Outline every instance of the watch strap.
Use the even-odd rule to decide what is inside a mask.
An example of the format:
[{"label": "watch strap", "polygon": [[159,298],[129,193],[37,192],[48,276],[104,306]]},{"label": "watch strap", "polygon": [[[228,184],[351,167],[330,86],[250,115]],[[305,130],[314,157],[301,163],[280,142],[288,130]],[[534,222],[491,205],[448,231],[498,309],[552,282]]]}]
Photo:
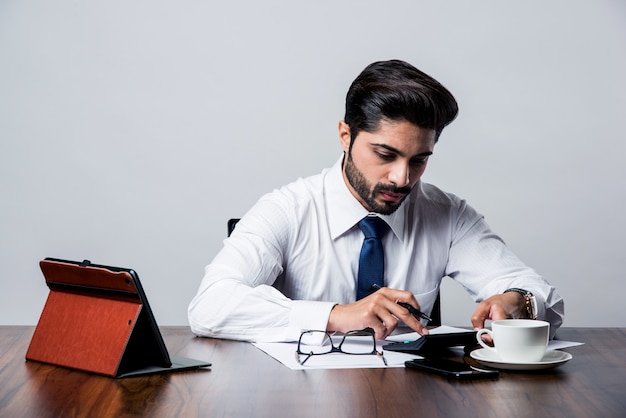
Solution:
[{"label": "watch strap", "polygon": [[518,293],[524,297],[525,303],[526,317],[530,319],[537,319],[537,309],[535,297],[533,293],[524,289],[518,288],[509,288],[502,293],[514,292]]}]

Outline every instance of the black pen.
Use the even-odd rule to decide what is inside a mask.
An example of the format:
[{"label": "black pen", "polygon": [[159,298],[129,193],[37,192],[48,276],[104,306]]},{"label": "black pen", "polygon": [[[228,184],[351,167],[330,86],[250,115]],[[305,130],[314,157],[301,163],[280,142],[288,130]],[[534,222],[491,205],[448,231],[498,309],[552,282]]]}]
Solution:
[{"label": "black pen", "polygon": [[[419,318],[417,319],[422,318],[430,322],[432,320],[429,316],[407,303],[403,302],[397,302],[397,304],[403,307],[409,311],[414,317]],[[369,292],[372,293],[376,292],[378,290],[382,287],[376,284],[372,284],[369,289]]]}]

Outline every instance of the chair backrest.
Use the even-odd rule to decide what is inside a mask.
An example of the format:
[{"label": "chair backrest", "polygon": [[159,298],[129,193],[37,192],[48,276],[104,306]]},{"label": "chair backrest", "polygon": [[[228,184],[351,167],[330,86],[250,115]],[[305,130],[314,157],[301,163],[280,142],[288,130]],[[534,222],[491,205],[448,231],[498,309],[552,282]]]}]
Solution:
[{"label": "chair backrest", "polygon": [[240,219],[238,218],[232,218],[228,220],[227,225],[227,234],[229,237],[232,233],[237,223]]},{"label": "chair backrest", "polygon": [[[437,297],[433,306],[433,308],[430,316],[432,320],[427,324],[430,326],[441,326],[441,308],[440,293],[438,293]],[[237,223],[241,219],[237,218],[232,218],[227,221],[227,233],[229,237],[231,235]]]}]

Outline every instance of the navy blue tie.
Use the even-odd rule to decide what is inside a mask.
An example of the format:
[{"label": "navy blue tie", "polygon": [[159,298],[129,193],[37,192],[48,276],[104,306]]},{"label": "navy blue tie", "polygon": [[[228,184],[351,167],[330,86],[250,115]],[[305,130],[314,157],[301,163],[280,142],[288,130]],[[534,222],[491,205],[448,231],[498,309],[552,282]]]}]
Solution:
[{"label": "navy blue tie", "polygon": [[374,283],[382,287],[384,284],[384,253],[381,239],[389,228],[386,222],[377,216],[365,216],[358,224],[365,236],[360,255],[359,264],[357,290],[357,301],[370,293],[369,289]]}]

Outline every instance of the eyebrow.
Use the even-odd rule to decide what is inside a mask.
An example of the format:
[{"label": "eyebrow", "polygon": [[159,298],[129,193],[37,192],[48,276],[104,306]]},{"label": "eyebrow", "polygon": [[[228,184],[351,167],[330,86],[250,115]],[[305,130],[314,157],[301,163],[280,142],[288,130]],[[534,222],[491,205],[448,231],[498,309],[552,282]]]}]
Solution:
[{"label": "eyebrow", "polygon": [[[399,150],[386,144],[378,143],[374,143],[373,146],[383,148],[389,151],[399,155],[404,156],[404,154]],[[413,156],[410,158],[426,157],[431,155],[434,153],[431,151],[427,151],[420,153]]]}]

